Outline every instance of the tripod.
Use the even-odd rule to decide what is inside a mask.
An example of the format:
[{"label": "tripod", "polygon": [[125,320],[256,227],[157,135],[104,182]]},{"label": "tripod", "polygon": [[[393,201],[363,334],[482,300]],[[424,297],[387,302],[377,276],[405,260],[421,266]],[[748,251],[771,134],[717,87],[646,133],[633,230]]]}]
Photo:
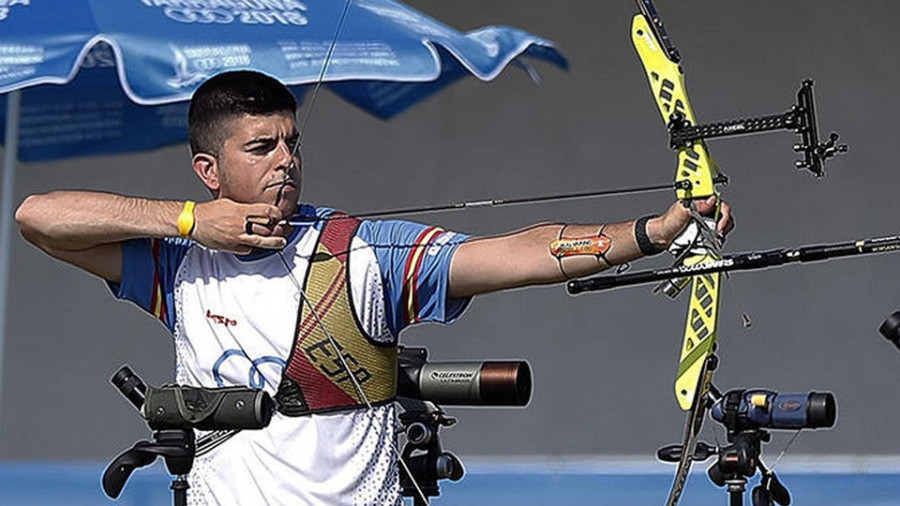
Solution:
[{"label": "tripod", "polygon": [[718,457],[716,462],[708,470],[708,475],[711,481],[720,487],[726,487],[729,498],[729,506],[743,506],[743,498],[748,478],[754,476],[758,469],[762,476],[761,483],[752,489],[752,501],[754,506],[771,506],[775,503],[786,506],[791,502],[790,494],[786,487],[780,482],[774,472],[766,468],[761,459],[762,443],[771,441],[771,436],[767,431],[759,429],[752,429],[729,434],[729,445],[713,450]]},{"label": "tripod", "polygon": [[426,506],[428,497],[440,496],[439,481],[443,479],[460,480],[465,472],[461,461],[453,454],[442,450],[438,432],[440,428],[454,425],[457,419],[446,416],[437,406],[430,402],[400,397],[398,401],[405,410],[399,417],[405,431],[407,441],[402,452],[402,460],[407,463],[409,472],[406,467],[401,466],[400,475],[401,495],[405,497],[413,497],[414,506]]}]

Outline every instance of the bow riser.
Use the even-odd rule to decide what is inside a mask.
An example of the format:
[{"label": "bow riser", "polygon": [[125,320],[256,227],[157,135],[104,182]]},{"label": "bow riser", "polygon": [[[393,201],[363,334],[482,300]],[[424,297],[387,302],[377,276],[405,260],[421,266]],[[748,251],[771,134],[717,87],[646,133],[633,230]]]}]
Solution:
[{"label": "bow riser", "polygon": [[[674,389],[680,407],[686,411],[691,409],[698,391],[705,389],[700,383],[704,362],[713,351],[717,333],[720,275],[695,276],[691,283],[691,296]],[[695,117],[687,96],[684,75],[678,62],[670,58],[671,51],[666,51],[660,38],[646,14],[641,13],[634,16],[631,30],[633,43],[644,67],[653,96],[663,120],[667,125],[673,114],[679,113],[691,124],[696,124]],[[682,184],[676,191],[677,197],[683,201],[718,195],[715,185],[719,175],[718,167],[709,155],[706,145],[701,139],[678,149],[678,166],[675,177],[676,184],[686,181],[689,185]],[[718,260],[718,255],[710,253],[703,255],[693,255],[684,259],[684,265],[691,265]]]}]

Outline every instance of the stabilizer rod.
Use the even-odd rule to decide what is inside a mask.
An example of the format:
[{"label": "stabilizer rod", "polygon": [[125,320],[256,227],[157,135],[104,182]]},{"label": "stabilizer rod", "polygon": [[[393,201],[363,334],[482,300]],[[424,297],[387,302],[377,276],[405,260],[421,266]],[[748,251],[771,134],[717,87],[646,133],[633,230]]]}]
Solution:
[{"label": "stabilizer rod", "polygon": [[890,236],[838,243],[805,246],[794,249],[776,249],[760,252],[741,253],[724,256],[719,260],[688,266],[681,265],[663,269],[643,271],[618,275],[606,275],[567,282],[567,291],[573,295],[589,291],[596,291],[625,286],[652,283],[675,278],[721,272],[763,269],[788,263],[820,261],[838,257],[852,256],[894,252],[900,250],[900,236]]}]

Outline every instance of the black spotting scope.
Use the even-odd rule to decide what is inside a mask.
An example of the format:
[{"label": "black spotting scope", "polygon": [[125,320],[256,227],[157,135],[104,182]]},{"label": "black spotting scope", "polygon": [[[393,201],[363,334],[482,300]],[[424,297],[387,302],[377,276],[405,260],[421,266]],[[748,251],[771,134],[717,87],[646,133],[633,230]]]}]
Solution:
[{"label": "black spotting scope", "polygon": [[204,388],[174,385],[166,385],[159,387],[148,386],[127,366],[123,366],[110,380],[138,410],[145,419],[152,430],[182,429],[193,428],[204,430],[225,430],[262,429],[268,425],[275,410],[275,403],[269,394],[261,390],[245,387]]}]

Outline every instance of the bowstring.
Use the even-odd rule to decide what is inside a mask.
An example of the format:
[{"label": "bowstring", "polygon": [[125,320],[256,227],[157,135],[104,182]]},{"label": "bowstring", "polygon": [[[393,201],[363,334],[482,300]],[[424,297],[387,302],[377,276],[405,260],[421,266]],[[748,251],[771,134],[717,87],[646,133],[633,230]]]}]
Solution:
[{"label": "bowstring", "polygon": [[298,137],[291,153],[291,163],[293,166],[293,159],[298,154],[302,139],[303,134],[313,111],[317,96],[325,77],[328,66],[334,53],[341,30],[347,17],[352,0],[345,0],[342,10],[330,43],[319,74],[298,132]]},{"label": "bowstring", "polygon": [[[374,421],[374,407],[368,398],[359,381],[352,372],[341,349],[332,335],[325,325],[306,293],[294,274],[282,251],[277,252],[291,280],[301,297],[301,303],[306,306],[325,335],[327,340],[340,360],[342,368],[351,382],[358,396],[364,403],[371,419],[370,421]],[[403,458],[402,453],[394,440],[394,434],[390,434],[387,438],[388,443],[397,457],[399,465],[401,465],[413,484],[419,497],[428,505],[428,500]]]},{"label": "bowstring", "polygon": [[773,464],[769,468],[770,472],[773,472],[788,450],[793,444],[799,436],[802,430],[797,430],[792,436],[788,443],[784,446]]},{"label": "bowstring", "polygon": [[[299,170],[294,160],[298,157],[304,134],[313,110],[318,93],[324,81],[328,67],[334,53],[341,30],[347,18],[352,0],[345,0],[322,66],[297,134],[297,138],[291,152],[288,170],[285,175],[276,197],[275,206],[279,205],[282,199],[284,190],[289,180],[289,172]],[[282,250],[277,250],[278,255],[282,262],[290,279],[301,298],[301,303],[306,306],[325,335],[327,340],[340,360],[342,367],[347,374],[360,400],[362,400],[370,417],[370,422],[374,420],[374,407],[362,387],[359,381],[352,372],[340,348],[308,297],[303,287],[296,278]],[[412,482],[419,497],[428,506],[429,501],[403,458],[402,453],[395,442],[395,434],[391,433],[387,438],[390,447],[397,458],[398,462]]]}]

